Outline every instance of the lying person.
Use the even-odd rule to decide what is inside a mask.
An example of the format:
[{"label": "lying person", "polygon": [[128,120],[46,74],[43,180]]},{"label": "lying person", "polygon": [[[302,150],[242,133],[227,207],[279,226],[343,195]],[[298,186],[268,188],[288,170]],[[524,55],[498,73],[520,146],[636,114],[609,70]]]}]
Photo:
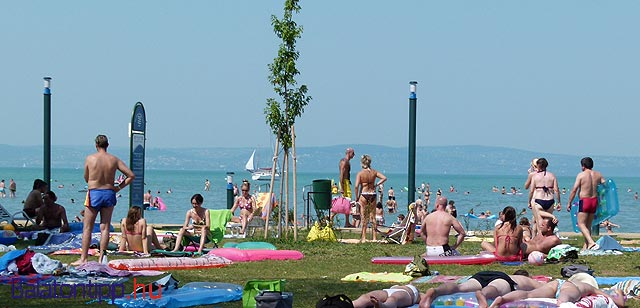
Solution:
[{"label": "lying person", "polygon": [[558,279],[549,282],[531,291],[521,290],[514,291],[502,296],[497,297],[490,307],[500,307],[502,304],[528,298],[557,298],[557,304],[578,302],[583,297],[591,295],[603,295],[611,298],[618,307],[624,307],[626,299],[623,295],[620,290],[616,290],[617,293],[613,295],[608,294],[600,290],[595,280],[591,275],[584,273],[578,273],[573,275],[567,280]]},{"label": "lying person", "polygon": [[121,220],[121,239],[119,247],[119,251],[133,251],[142,252],[148,255],[151,246],[157,249],[165,249],[165,247],[160,244],[153,228],[147,225],[145,220],[142,216],[142,209],[138,206],[132,206],[129,210],[126,217]]},{"label": "lying person", "polygon": [[416,304],[420,301],[421,295],[415,286],[409,284],[404,286],[394,285],[388,289],[376,290],[366,293],[357,298],[353,303],[354,308],[366,308],[370,307],[381,308],[386,308],[407,307]]},{"label": "lying person", "polygon": [[518,270],[512,275],[508,275],[502,272],[494,271],[481,271],[475,274],[468,280],[459,284],[450,282],[442,284],[436,288],[431,288],[426,291],[420,302],[419,307],[424,308],[429,308],[433,300],[439,296],[457,293],[472,292],[476,291],[476,296],[480,307],[487,307],[487,299],[492,299],[500,295],[504,295],[515,290],[532,290],[544,284],[529,277],[529,273],[524,270]]}]

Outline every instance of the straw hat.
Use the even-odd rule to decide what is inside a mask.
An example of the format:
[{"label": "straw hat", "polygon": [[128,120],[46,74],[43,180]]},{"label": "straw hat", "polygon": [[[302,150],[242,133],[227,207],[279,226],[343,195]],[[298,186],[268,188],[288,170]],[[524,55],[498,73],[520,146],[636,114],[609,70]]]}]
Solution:
[{"label": "straw hat", "polygon": [[582,273],[577,273],[571,276],[568,280],[568,281],[575,282],[580,282],[588,284],[592,286],[597,289],[599,289],[599,287],[595,278],[587,273],[581,272]]}]

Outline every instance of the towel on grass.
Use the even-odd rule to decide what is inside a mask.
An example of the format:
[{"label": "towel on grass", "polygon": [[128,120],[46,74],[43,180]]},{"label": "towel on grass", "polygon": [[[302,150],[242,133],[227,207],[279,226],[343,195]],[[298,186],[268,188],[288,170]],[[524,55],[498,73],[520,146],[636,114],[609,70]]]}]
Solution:
[{"label": "towel on grass", "polygon": [[99,263],[94,261],[91,261],[73,268],[71,265],[68,269],[69,273],[73,275],[83,277],[83,276],[96,275],[116,277],[135,276],[156,276],[165,273],[161,271],[149,270],[132,271],[124,270],[120,270],[112,268],[107,265]]},{"label": "towel on grass", "polygon": [[472,276],[458,276],[438,275],[430,275],[432,276],[427,276],[419,277],[412,281],[413,284],[437,283],[445,283],[449,282],[456,283],[461,283],[466,281]]},{"label": "towel on grass", "polygon": [[371,282],[392,282],[407,283],[411,281],[413,277],[406,275],[402,273],[388,273],[386,272],[382,273],[360,272],[358,273],[350,274],[341,279],[343,281]]}]

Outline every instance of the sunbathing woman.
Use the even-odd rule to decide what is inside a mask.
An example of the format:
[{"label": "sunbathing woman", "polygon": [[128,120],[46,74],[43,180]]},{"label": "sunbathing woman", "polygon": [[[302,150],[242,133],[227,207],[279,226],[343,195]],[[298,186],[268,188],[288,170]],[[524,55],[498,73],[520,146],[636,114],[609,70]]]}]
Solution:
[{"label": "sunbathing woman", "polygon": [[241,226],[241,234],[245,234],[246,228],[253,218],[256,203],[254,198],[249,194],[250,188],[250,184],[246,179],[241,186],[242,195],[237,198],[231,210],[232,213],[235,213],[236,208],[240,208]]},{"label": "sunbathing woman", "polygon": [[523,254],[521,247],[523,239],[523,230],[521,226],[516,223],[516,213],[514,208],[510,206],[506,206],[501,213],[503,222],[497,226],[494,231],[494,240],[495,246],[488,242],[482,242],[481,247],[485,250],[493,253],[500,261],[517,261],[522,260]]},{"label": "sunbathing woman", "polygon": [[591,295],[604,295],[610,297],[618,307],[624,307],[626,299],[623,295],[620,290],[616,290],[616,294],[611,295],[604,292],[599,289],[595,279],[588,274],[584,273],[576,273],[567,280],[558,279],[549,282],[531,291],[515,290],[503,296],[498,296],[490,307],[499,307],[503,304],[528,298],[556,298],[558,306],[564,303],[570,303],[579,301],[583,297]]},{"label": "sunbathing woman", "polygon": [[[361,164],[362,170],[357,174],[355,186],[355,194],[360,205],[362,220],[361,225],[362,227],[361,242],[366,241],[366,232],[369,221],[372,223],[372,239],[377,240],[376,234],[377,224],[375,217],[376,197],[376,187],[383,184],[387,179],[383,174],[371,168],[371,157],[365,154],[361,158]],[[375,183],[377,178],[379,183]]]},{"label": "sunbathing woman", "polygon": [[142,216],[142,209],[138,206],[131,206],[126,217],[121,220],[121,229],[122,233],[119,247],[119,251],[135,251],[147,254],[149,253],[149,247],[154,247],[157,249],[164,249],[165,247],[159,243],[158,239],[152,226],[148,226],[145,219]]},{"label": "sunbathing woman", "polygon": [[[544,211],[551,214],[554,212],[554,202],[558,211],[561,211],[561,200],[557,180],[554,174],[547,171],[548,161],[544,158],[539,158],[537,161],[537,172],[532,175],[531,182],[531,187],[529,195],[533,212],[533,221],[532,223],[534,227],[533,231],[535,236],[537,232],[536,224],[541,220],[541,212]],[[557,203],[554,198],[554,194],[557,199]]]},{"label": "sunbathing woman", "polygon": [[199,235],[199,244],[198,253],[202,254],[210,228],[210,218],[208,209],[202,207],[203,201],[203,196],[199,194],[192,195],[191,202],[192,208],[187,211],[184,223],[177,236],[176,241],[176,245],[173,251],[178,251],[183,237],[187,234],[194,236]]},{"label": "sunbathing woman", "polygon": [[366,308],[370,307],[385,308],[408,307],[418,303],[420,300],[420,294],[416,287],[410,284],[402,286],[398,285],[393,286],[388,289],[376,290],[363,294],[353,302],[354,308]]}]

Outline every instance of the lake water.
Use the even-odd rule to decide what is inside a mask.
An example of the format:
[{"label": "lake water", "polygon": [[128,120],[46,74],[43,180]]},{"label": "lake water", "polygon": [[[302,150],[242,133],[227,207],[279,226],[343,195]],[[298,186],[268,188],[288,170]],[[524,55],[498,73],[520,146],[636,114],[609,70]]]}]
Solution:
[{"label": "lake water", "polygon": [[[170,223],[179,224],[183,222],[186,210],[190,208],[190,197],[197,192],[204,196],[204,207],[215,209],[226,208],[226,172],[171,170],[147,170],[145,176],[146,188],[152,191],[154,196],[159,194],[168,207],[167,211],[145,211],[145,218],[151,223]],[[454,200],[459,214],[467,213],[472,207],[476,213],[490,211],[495,214],[508,205],[515,207],[518,212],[526,207],[527,193],[514,195],[504,195],[492,191],[493,186],[509,188],[513,186],[521,190],[527,174],[520,176],[431,175],[419,174],[416,178],[416,186],[423,182],[430,184],[432,195],[431,200],[433,205],[436,189],[441,188],[444,196],[450,200]],[[52,169],[52,189],[58,196],[58,203],[64,205],[70,220],[78,214],[83,207],[85,192],[80,192],[85,186],[82,169]],[[640,228],[635,224],[640,202],[633,197],[633,193],[640,188],[640,178],[611,177],[617,184],[619,197],[620,213],[610,220],[622,227],[613,229],[617,232],[640,232]],[[8,197],[0,199],[0,203],[12,213],[22,208],[22,202],[31,190],[34,178],[42,178],[42,169],[20,168],[0,168],[0,179],[5,179],[7,186],[11,177],[17,182],[17,197],[12,199]],[[406,174],[388,174],[388,180],[385,186],[385,200],[387,191],[391,186],[395,190],[400,212],[406,212],[408,192],[402,191],[408,181]],[[305,185],[310,185],[314,179],[338,179],[338,173],[303,173],[298,174],[298,199],[297,203],[299,216],[304,212],[303,191]],[[113,220],[118,221],[125,216],[128,206],[128,188],[123,191],[116,207]],[[559,177],[560,188],[567,188],[567,194],[563,195],[563,209],[566,204],[568,193],[574,182],[575,177]],[[560,220],[560,231],[570,231],[570,215],[564,210],[556,213]],[[250,174],[245,171],[235,173],[234,182],[241,183],[244,178],[250,179]],[[211,191],[204,191],[204,179],[209,179],[211,183]],[[477,220],[471,220],[470,230],[479,229]],[[394,222],[396,214],[387,214],[386,222]],[[252,190],[256,189],[264,182],[252,182]],[[455,186],[456,192],[448,192],[451,185]],[[276,190],[281,186],[276,183]],[[166,193],[170,188],[173,193]],[[629,187],[633,192],[628,192]],[[531,216],[530,210],[527,217]]]}]

